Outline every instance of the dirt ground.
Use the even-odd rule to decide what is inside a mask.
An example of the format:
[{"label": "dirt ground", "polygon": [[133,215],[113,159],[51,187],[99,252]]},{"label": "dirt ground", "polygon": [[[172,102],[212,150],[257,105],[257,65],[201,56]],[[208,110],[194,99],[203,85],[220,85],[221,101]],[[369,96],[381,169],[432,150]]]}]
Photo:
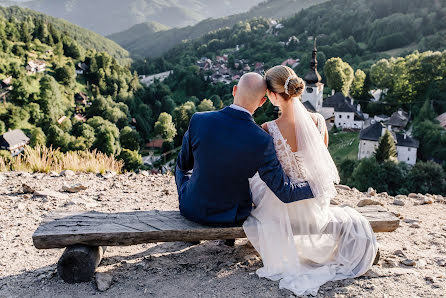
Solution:
[{"label": "dirt ground", "polygon": [[[56,264],[63,251],[59,249],[38,250],[33,247],[31,236],[45,215],[57,210],[117,212],[154,209],[163,210],[174,210],[178,208],[177,196],[173,177],[147,174],[109,175],[80,174],[68,173],[62,176],[57,174],[0,173],[0,297],[118,297],[293,297],[292,292],[278,289],[278,283],[257,277],[255,273],[262,263],[255,251],[246,239],[238,239],[234,247],[225,246],[222,241],[205,241],[197,245],[186,243],[167,243],[149,244],[126,247],[109,247],[98,269],[112,276],[111,286],[104,292],[98,291],[96,281],[74,285],[64,283],[56,274]],[[321,287],[317,297],[446,297],[446,206],[443,196],[425,196],[397,197],[405,206],[394,205],[395,198],[382,194],[370,197],[401,217],[400,227],[394,232],[377,234],[381,253],[380,262],[363,277],[328,283]],[[355,190],[340,189],[336,202],[341,205],[346,204],[354,206],[367,195]],[[82,184],[88,188],[77,193],[62,192],[63,185],[71,186],[78,183]],[[34,195],[24,193],[22,184],[27,185],[35,191]]]}]

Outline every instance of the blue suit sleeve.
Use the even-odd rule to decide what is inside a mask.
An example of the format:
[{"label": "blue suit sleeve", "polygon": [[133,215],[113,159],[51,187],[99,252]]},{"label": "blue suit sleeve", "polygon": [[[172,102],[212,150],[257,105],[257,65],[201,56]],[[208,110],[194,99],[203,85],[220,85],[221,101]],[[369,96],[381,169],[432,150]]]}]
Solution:
[{"label": "blue suit sleeve", "polygon": [[191,141],[190,138],[190,132],[191,128],[189,127],[188,131],[185,134],[183,138],[182,147],[179,154],[175,171],[175,179],[177,187],[179,193],[183,184],[187,182],[190,178],[194,165],[194,160]]},{"label": "blue suit sleeve", "polygon": [[285,173],[277,157],[272,138],[270,139],[264,152],[264,157],[262,165],[258,170],[260,177],[280,200],[285,203],[289,203],[306,199],[312,198],[314,197],[308,182],[298,183],[292,183],[289,178]]}]

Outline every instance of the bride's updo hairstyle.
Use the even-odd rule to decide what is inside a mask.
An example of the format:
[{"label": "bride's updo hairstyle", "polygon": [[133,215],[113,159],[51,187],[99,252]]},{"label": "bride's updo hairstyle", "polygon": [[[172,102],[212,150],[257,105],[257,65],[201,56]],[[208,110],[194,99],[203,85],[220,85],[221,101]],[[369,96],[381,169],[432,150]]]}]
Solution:
[{"label": "bride's updo hairstyle", "polygon": [[295,72],[291,68],[287,66],[280,65],[272,68],[268,70],[265,74],[265,78],[267,85],[268,90],[279,94],[286,100],[295,97],[300,97],[304,91],[305,85],[303,79],[297,76]]}]

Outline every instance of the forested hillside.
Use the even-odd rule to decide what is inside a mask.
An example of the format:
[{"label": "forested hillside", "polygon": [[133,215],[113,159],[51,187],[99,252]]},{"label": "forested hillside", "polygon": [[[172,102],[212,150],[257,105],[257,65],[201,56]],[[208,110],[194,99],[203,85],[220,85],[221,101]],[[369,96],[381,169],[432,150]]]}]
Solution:
[{"label": "forested hillside", "polygon": [[[301,62],[297,70],[301,75],[306,71],[310,56],[314,38],[318,39],[319,61],[322,70],[326,59],[333,57],[341,57],[351,64],[366,68],[382,57],[390,57],[389,53],[396,56],[416,50],[440,50],[446,48],[446,0],[429,0],[425,1],[413,0],[333,0],[303,10],[282,22],[283,28],[277,29],[272,28],[271,22],[263,18],[241,22],[230,28],[223,29],[207,34],[201,38],[182,43],[162,56],[165,62],[170,65],[187,64],[203,56],[212,57],[227,49],[234,49],[238,44],[241,50],[234,54],[239,59],[248,59],[252,61],[263,61],[269,66],[276,64],[290,57],[300,58]],[[156,59],[152,63],[161,65]]]},{"label": "forested hillside", "polygon": [[136,73],[132,74],[127,66],[122,66],[107,53],[84,48],[78,42],[62,32],[48,19],[31,14],[9,19],[0,16],[0,99],[0,135],[11,129],[22,129],[31,139],[30,146],[43,145],[57,147],[63,151],[95,149],[110,155],[117,155],[123,152],[138,152],[140,141],[139,134],[128,125],[132,123],[132,117],[138,117],[138,126],[148,126],[153,124],[145,124],[147,118],[141,115],[145,111],[138,106],[136,95],[142,89]]},{"label": "forested hillside", "polygon": [[[19,5],[33,9],[52,16],[62,18],[68,21],[101,34],[105,35],[125,30],[136,24],[147,22],[157,22],[169,27],[182,27],[195,24],[200,21],[207,18],[212,17],[216,18],[247,11],[262,0],[227,0],[223,1],[219,0],[128,0],[124,1],[120,0],[79,0],[75,1],[67,0],[33,0],[17,3]],[[10,0],[1,2],[14,2]]]},{"label": "forested hillside", "polygon": [[78,42],[83,47],[87,49],[94,49],[97,51],[105,51],[117,59],[122,63],[130,63],[129,54],[128,52],[116,43],[98,34],[70,23],[62,19],[56,18],[28,9],[15,6],[9,7],[0,7],[0,16],[7,19],[14,18],[19,21],[22,21],[29,16],[36,20],[44,20],[51,23],[54,28]]},{"label": "forested hillside", "polygon": [[319,3],[325,2],[327,0],[269,0],[262,3],[245,13],[237,14],[221,18],[208,18],[193,26],[189,26],[182,28],[173,28],[169,30],[161,30],[159,25],[152,23],[138,24],[124,31],[110,35],[108,37],[127,49],[133,56],[142,58],[151,57],[157,57],[163,54],[168,50],[186,40],[191,40],[199,38],[208,33],[213,31],[233,26],[241,21],[246,21],[257,17],[274,18],[281,18],[291,16],[303,9]]}]

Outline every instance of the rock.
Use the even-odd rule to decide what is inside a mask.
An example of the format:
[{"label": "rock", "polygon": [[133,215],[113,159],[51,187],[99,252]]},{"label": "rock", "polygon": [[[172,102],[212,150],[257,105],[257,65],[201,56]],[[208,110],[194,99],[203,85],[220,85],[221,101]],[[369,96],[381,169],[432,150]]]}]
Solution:
[{"label": "rock", "polygon": [[108,179],[114,177],[116,174],[117,173],[112,171],[108,171],[105,173],[101,174],[102,177]]},{"label": "rock", "polygon": [[22,192],[25,194],[33,194],[35,191],[35,189],[26,184],[22,184]]},{"label": "rock", "polygon": [[41,190],[43,191],[38,191],[34,192],[34,197],[39,197],[47,199],[50,197],[59,199],[66,198],[66,195],[63,195],[62,193],[50,190]]},{"label": "rock", "polygon": [[425,267],[427,265],[427,261],[424,259],[422,258],[417,261],[417,266],[420,267]]},{"label": "rock", "polygon": [[383,266],[387,268],[392,268],[397,267],[397,263],[393,260],[389,258],[386,258],[384,261],[384,262]]},{"label": "rock", "polygon": [[394,199],[401,200],[405,200],[407,197],[403,195],[398,195],[394,197],[396,198]]},{"label": "rock", "polygon": [[331,205],[339,205],[339,201],[338,203],[335,199],[331,199],[330,202]]},{"label": "rock", "polygon": [[394,206],[395,205],[400,206],[404,206],[405,204],[402,200],[396,199],[393,201]]},{"label": "rock", "polygon": [[96,284],[99,291],[103,292],[109,289],[112,283],[112,275],[108,273],[104,273],[98,272],[96,274]]},{"label": "rock", "polygon": [[56,171],[52,171],[49,173],[50,177],[59,177],[60,176],[59,173],[55,172]]},{"label": "rock", "polygon": [[151,174],[147,171],[141,171],[140,174],[141,175],[145,177],[151,176],[149,175]]},{"label": "rock", "polygon": [[430,276],[426,276],[424,279],[427,281],[431,283],[435,283],[435,278]]},{"label": "rock", "polygon": [[61,176],[68,177],[72,177],[76,174],[71,170],[65,170],[61,172],[60,175]]},{"label": "rock", "polygon": [[74,184],[76,185],[68,186],[63,186],[62,189],[63,191],[71,193],[75,193],[79,192],[83,190],[85,190],[88,188],[84,185],[80,184]]},{"label": "rock", "polygon": [[259,260],[260,260],[258,256],[254,254],[251,254],[244,257],[244,262],[243,264],[248,266],[252,266],[259,262]]},{"label": "rock", "polygon": [[337,185],[335,186],[337,189],[346,190],[350,190],[352,189],[348,186],[344,185]]},{"label": "rock", "polygon": [[446,231],[446,225],[441,228],[445,231]]},{"label": "rock", "polygon": [[371,187],[369,187],[367,193],[369,196],[376,196],[376,190]]},{"label": "rock", "polygon": [[432,198],[428,197],[424,197],[422,204],[424,205],[429,204],[433,204],[434,202]]},{"label": "rock", "polygon": [[416,262],[414,260],[408,259],[404,259],[406,260],[401,261],[402,264],[406,266],[412,267],[416,266]]},{"label": "rock", "polygon": [[375,200],[371,199],[363,199],[359,201],[357,205],[358,207],[362,207],[372,205],[380,205],[382,206],[383,204]]},{"label": "rock", "polygon": [[418,194],[412,193],[411,193],[407,196],[410,198],[418,199]]},{"label": "rock", "polygon": [[421,228],[421,227],[418,223],[414,223],[409,227],[412,228]]},{"label": "rock", "polygon": [[395,250],[393,254],[401,257],[405,257],[405,255],[402,250]]},{"label": "rock", "polygon": [[25,199],[27,199],[27,200],[32,198],[32,195],[30,194],[26,194],[22,197]]}]

